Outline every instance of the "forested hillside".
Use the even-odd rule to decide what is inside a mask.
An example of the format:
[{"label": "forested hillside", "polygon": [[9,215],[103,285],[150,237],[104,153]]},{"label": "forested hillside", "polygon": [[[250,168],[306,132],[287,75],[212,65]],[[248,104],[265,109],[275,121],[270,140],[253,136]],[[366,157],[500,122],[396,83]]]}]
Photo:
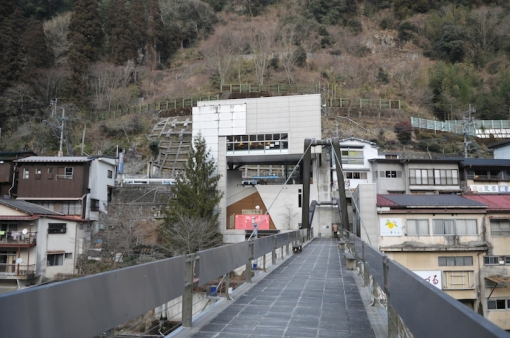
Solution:
[{"label": "forested hillside", "polygon": [[[29,149],[49,156],[57,151],[62,120],[57,118],[65,111],[65,140],[67,154],[77,153],[84,134],[84,151],[89,154],[108,153],[117,145],[127,147],[138,139],[142,142],[152,121],[139,117],[94,123],[89,120],[90,112],[114,110],[146,102],[219,94],[221,84],[320,84],[336,88],[335,97],[402,100],[406,115],[444,119],[459,119],[470,103],[477,107],[477,119],[510,119],[510,3],[505,0],[204,0],[5,0],[0,3],[0,148],[4,150]],[[50,101],[58,98],[57,107],[50,107]]]}]

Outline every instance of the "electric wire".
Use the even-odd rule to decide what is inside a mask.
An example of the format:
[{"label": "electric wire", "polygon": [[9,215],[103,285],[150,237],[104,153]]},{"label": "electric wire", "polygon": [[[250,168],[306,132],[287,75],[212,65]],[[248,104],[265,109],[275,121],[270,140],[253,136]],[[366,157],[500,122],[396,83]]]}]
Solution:
[{"label": "electric wire", "polygon": [[278,198],[280,194],[283,190],[289,181],[292,177],[294,173],[303,159],[305,155],[312,145],[315,138],[310,143],[297,163],[294,167],[293,171],[291,173],[286,180],[281,188],[278,192],[262,217],[259,222],[255,223],[254,230],[251,234],[248,239],[248,241],[250,241],[252,237],[256,232],[257,231],[260,224],[265,218]]}]

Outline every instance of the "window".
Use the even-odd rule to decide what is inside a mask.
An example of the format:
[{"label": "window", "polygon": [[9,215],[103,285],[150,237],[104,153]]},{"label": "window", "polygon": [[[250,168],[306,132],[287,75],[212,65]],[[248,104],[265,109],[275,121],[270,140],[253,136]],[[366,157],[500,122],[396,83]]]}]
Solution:
[{"label": "window", "polygon": [[29,179],[29,170],[28,168],[24,168],[23,171],[23,179]]},{"label": "window", "polygon": [[504,310],[510,308],[509,303],[510,305],[510,300],[504,299],[489,299],[487,302],[487,308],[490,310]]},{"label": "window", "polygon": [[494,237],[506,237],[510,236],[510,221],[507,219],[496,220],[492,219],[490,222],[491,230],[491,236]]},{"label": "window", "polygon": [[72,179],[73,177],[74,168],[72,167],[66,167],[65,169],[65,173],[66,179]]},{"label": "window", "polygon": [[433,222],[433,231],[434,235],[477,235],[477,219],[454,219],[456,220],[448,219],[434,219]]},{"label": "window", "polygon": [[407,235],[410,236],[420,236],[429,235],[429,221],[426,219],[408,219],[406,223]]},{"label": "window", "polygon": [[454,220],[436,219],[437,220],[433,220],[433,229],[434,235],[455,235],[454,228]]},{"label": "window", "polygon": [[363,150],[354,148],[355,149],[349,148],[345,149],[341,149],[341,158],[342,164],[364,164]]},{"label": "window", "polygon": [[348,179],[367,179],[367,173],[365,172],[345,172],[345,178]]},{"label": "window", "polygon": [[47,266],[62,266],[63,264],[63,262],[64,254],[48,254],[47,257]]},{"label": "window", "polygon": [[91,199],[91,203],[90,210],[93,211],[99,211],[99,200],[95,199]]},{"label": "window", "polygon": [[443,274],[443,286],[442,284],[443,289],[474,289],[474,271],[444,271]]},{"label": "window", "polygon": [[499,265],[499,262],[503,262],[500,264],[505,264],[505,257],[503,256],[484,256],[483,259],[483,264],[486,265]]},{"label": "window", "polygon": [[62,234],[66,233],[66,223],[49,223],[48,226],[48,233],[51,234]]},{"label": "window", "polygon": [[410,169],[410,184],[415,185],[459,185],[458,170],[454,169]]},{"label": "window", "polygon": [[382,178],[401,178],[402,176],[402,171],[380,171],[379,173],[379,177]]},{"label": "window", "polygon": [[112,170],[108,170],[107,174],[107,178],[112,178],[113,176],[113,171]]},{"label": "window", "polygon": [[67,259],[72,259],[72,253],[65,253],[64,258]]},{"label": "window", "polygon": [[471,256],[441,256],[439,257],[438,258],[438,265],[441,266],[473,266],[473,257]]},{"label": "window", "polygon": [[245,135],[234,135],[227,137],[226,142],[228,152],[237,151],[248,151],[277,152],[288,151],[288,133],[277,133],[275,134],[267,134]]},{"label": "window", "polygon": [[53,179],[54,168],[53,167],[49,167],[47,170],[47,179],[51,180],[52,179]]}]

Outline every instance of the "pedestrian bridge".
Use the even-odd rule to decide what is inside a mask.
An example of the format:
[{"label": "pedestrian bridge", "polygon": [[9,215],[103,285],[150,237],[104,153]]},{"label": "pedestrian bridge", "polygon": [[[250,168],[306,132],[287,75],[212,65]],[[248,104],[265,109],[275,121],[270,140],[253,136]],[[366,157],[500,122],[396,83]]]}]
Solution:
[{"label": "pedestrian bridge", "polygon": [[[329,238],[314,238],[313,233],[305,229],[266,237],[203,251],[190,255],[176,257],[67,281],[29,288],[0,296],[1,337],[164,337],[359,337],[509,337],[507,333],[375,249],[350,233],[340,240]],[[231,272],[243,270],[247,282],[226,296],[232,297],[205,296],[206,302],[198,303],[192,291],[221,277],[221,284],[229,289]],[[148,313],[161,319],[156,327],[141,329],[130,324],[137,318]],[[172,320],[165,309],[172,300],[182,310]],[[171,333],[165,331],[176,318],[180,318]],[[255,262],[258,270],[252,270]]]}]

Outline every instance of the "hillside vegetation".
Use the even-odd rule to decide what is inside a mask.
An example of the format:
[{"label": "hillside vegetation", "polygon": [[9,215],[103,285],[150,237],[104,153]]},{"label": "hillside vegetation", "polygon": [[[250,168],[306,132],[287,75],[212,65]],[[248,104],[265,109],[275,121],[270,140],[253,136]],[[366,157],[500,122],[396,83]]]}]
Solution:
[{"label": "hillside vegetation", "polygon": [[[0,6],[0,148],[7,150],[31,149],[41,154],[52,155],[58,151],[63,112],[65,108],[65,154],[80,154],[82,150],[86,154],[103,154],[135,144],[146,156],[150,156],[149,142],[145,136],[157,119],[157,114],[139,115],[94,122],[90,120],[90,112],[114,110],[148,102],[219,94],[222,84],[320,84],[325,97],[362,98],[402,100],[404,115],[440,119],[459,119],[470,103],[477,107],[476,119],[508,119],[510,112],[510,8],[508,1],[462,0],[452,1],[430,0],[203,0],[55,0],[5,0]],[[401,119],[365,120],[352,116],[349,121],[341,119],[340,136],[356,136],[374,140],[386,147],[398,146],[392,127]],[[421,132],[413,146],[431,152],[430,145],[438,152],[457,153],[462,150],[454,137]],[[332,135],[336,132],[336,121],[325,120],[325,134]],[[374,125],[368,133],[357,126]],[[57,97],[57,108],[48,106]]]}]

